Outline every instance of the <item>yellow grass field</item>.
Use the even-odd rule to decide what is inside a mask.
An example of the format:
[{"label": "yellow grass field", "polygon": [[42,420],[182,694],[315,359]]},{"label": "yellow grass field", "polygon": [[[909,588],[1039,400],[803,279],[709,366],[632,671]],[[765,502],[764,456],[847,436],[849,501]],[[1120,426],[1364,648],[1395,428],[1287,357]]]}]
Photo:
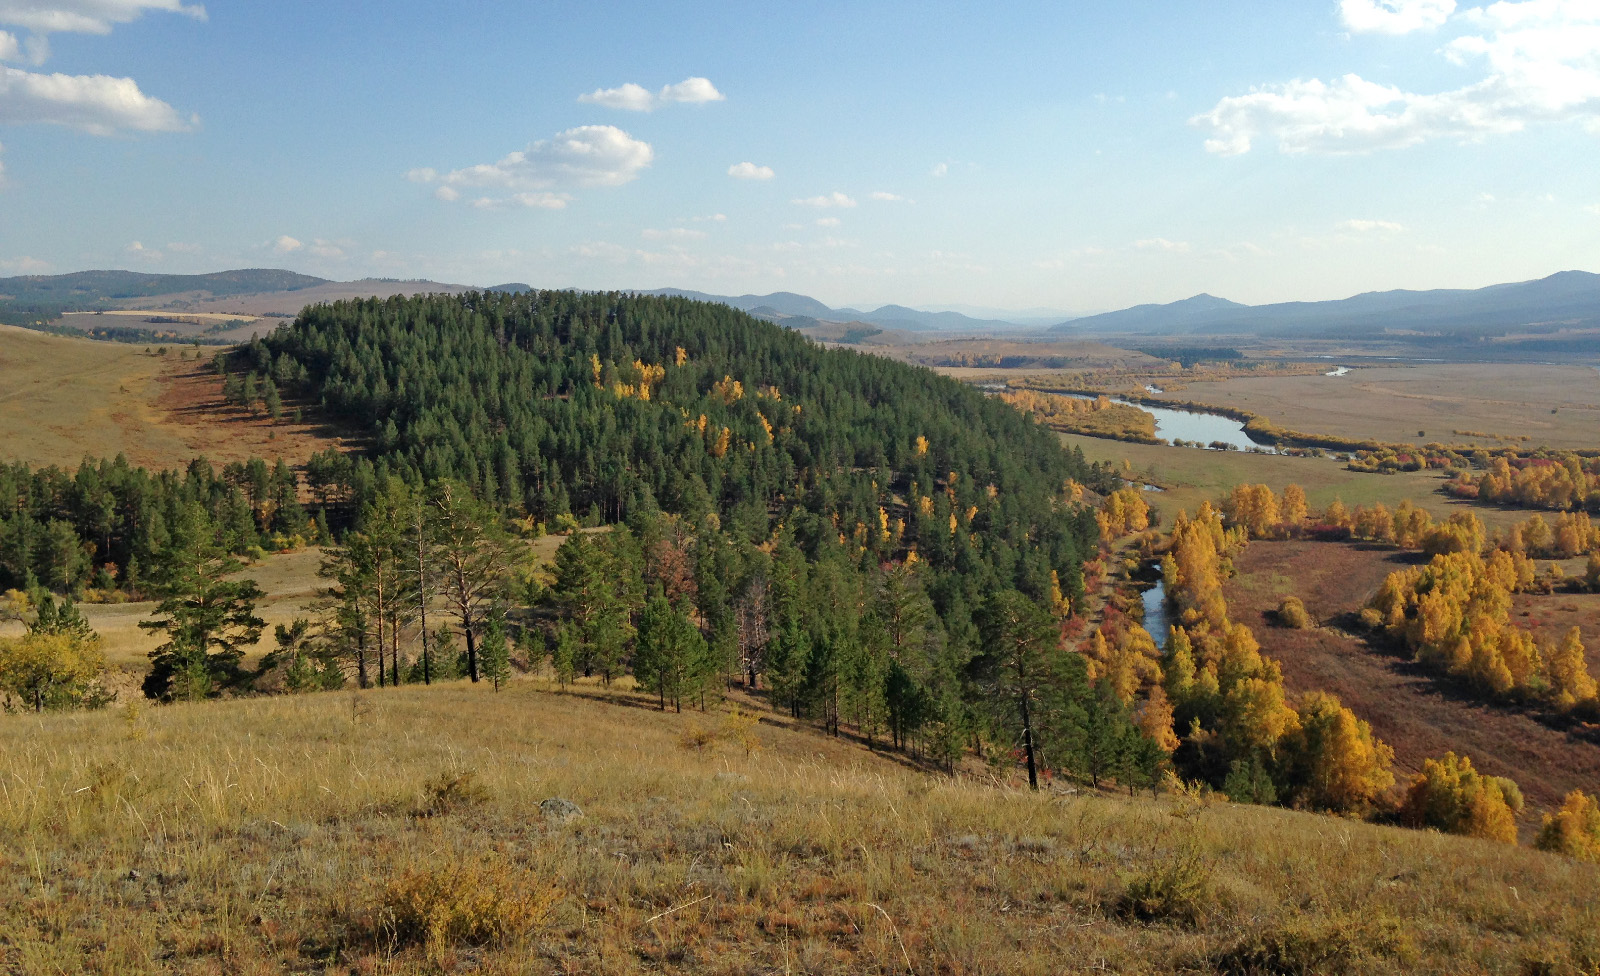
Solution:
[{"label": "yellow grass field", "polygon": [[[1426,364],[1402,368],[1356,369],[1344,376],[1292,376],[1240,377],[1214,383],[1193,383],[1169,395],[1203,404],[1236,406],[1265,417],[1278,426],[1302,432],[1404,443],[1455,443],[1541,445],[1557,448],[1600,448],[1600,371],[1592,367],[1532,364]],[[1479,435],[1527,436],[1529,440],[1501,440]]]},{"label": "yellow grass field", "polygon": [[342,443],[337,433],[309,419],[296,425],[287,417],[278,423],[222,404],[221,379],[209,370],[209,359],[217,350],[208,346],[197,361],[188,346],[173,345],[166,356],[148,355],[142,345],[56,336],[0,325],[0,460],[74,467],[86,456],[111,458],[122,452],[133,465],[162,469],[181,467],[200,455],[217,464],[256,457],[300,463],[317,450]]},{"label": "yellow grass field", "polygon": [[[1268,808],[1019,789],[1012,777],[977,767],[955,778],[779,721],[695,748],[696,733],[727,726],[719,714],[661,714],[624,692],[556,695],[524,679],[499,692],[466,683],[0,720],[0,969],[13,973],[810,973],[814,974],[1305,973],[1583,973],[1596,965],[1599,870],[1528,850]],[[555,797],[577,804],[581,818],[546,816],[539,804]]]},{"label": "yellow grass field", "polygon": [[1392,509],[1406,498],[1441,521],[1456,511],[1471,510],[1492,530],[1527,520],[1529,512],[1468,504],[1437,493],[1445,477],[1438,470],[1381,474],[1348,471],[1343,463],[1326,458],[1281,456],[1128,443],[1081,435],[1061,434],[1064,444],[1081,448],[1089,461],[1108,461],[1125,472],[1128,478],[1161,485],[1166,491],[1150,494],[1148,500],[1171,517],[1181,508],[1193,513],[1202,501],[1217,499],[1239,484],[1265,483],[1277,493],[1292,482],[1304,487],[1311,507],[1320,510],[1337,498],[1350,506],[1380,502]]}]

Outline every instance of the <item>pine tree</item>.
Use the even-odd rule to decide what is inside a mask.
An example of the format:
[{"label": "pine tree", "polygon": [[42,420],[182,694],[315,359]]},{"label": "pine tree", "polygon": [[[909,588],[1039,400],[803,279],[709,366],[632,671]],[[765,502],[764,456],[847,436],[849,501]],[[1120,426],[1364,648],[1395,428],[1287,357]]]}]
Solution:
[{"label": "pine tree", "polygon": [[481,648],[481,665],[483,676],[492,683],[497,693],[510,677],[509,643],[505,631],[503,611],[497,607],[492,609],[488,615],[484,630]]}]

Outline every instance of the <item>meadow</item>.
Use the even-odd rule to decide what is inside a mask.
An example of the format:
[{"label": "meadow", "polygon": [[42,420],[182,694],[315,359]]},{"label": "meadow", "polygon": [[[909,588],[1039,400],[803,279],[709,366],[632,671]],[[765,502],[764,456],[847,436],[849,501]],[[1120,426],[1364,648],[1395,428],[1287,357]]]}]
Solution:
[{"label": "meadow", "polygon": [[276,424],[263,413],[251,413],[223,403],[220,377],[209,368],[213,348],[203,349],[199,360],[190,346],[174,344],[161,356],[141,345],[58,336],[0,325],[0,458],[36,466],[57,465],[74,469],[85,457],[110,458],[122,453],[133,465],[161,469],[181,468],[200,455],[216,464],[260,458],[302,463],[314,452],[347,442],[338,432],[316,421],[313,409],[299,423],[289,414]]},{"label": "meadow", "polygon": [[1190,383],[1170,396],[1199,403],[1241,408],[1266,418],[1281,428],[1360,440],[1373,439],[1385,442],[1539,446],[1576,449],[1595,448],[1600,427],[1600,374],[1594,367],[1541,364],[1424,364],[1376,369],[1356,368],[1344,376],[1246,376],[1205,383]]},{"label": "meadow", "polygon": [[1194,513],[1203,501],[1215,502],[1238,484],[1266,484],[1278,493],[1291,482],[1304,488],[1310,506],[1319,511],[1338,498],[1350,507],[1381,503],[1391,508],[1408,499],[1441,521],[1456,511],[1471,509],[1492,531],[1527,519],[1529,512],[1463,503],[1438,492],[1445,478],[1439,470],[1383,474],[1349,471],[1343,462],[1327,458],[1275,455],[1127,443],[1075,434],[1060,434],[1064,444],[1081,449],[1089,460],[1111,463],[1132,480],[1160,486],[1163,490],[1147,499],[1170,519],[1181,509]]},{"label": "meadow", "polygon": [[[1318,690],[1332,692],[1372,725],[1374,733],[1394,748],[1396,779],[1405,782],[1421,770],[1423,761],[1451,751],[1469,755],[1479,769],[1516,780],[1526,796],[1529,809],[1520,826],[1527,843],[1540,824],[1536,813],[1557,808],[1570,789],[1592,790],[1600,778],[1600,753],[1590,728],[1559,729],[1522,710],[1482,704],[1470,691],[1415,665],[1407,651],[1361,636],[1351,619],[1374,595],[1388,573],[1417,564],[1420,554],[1370,544],[1256,541],[1235,558],[1236,575],[1223,587],[1235,616],[1252,628],[1264,652],[1282,664],[1286,688],[1295,694]],[[1590,594],[1518,595],[1515,603],[1531,615],[1517,620],[1519,627],[1536,618],[1568,618],[1562,607],[1593,606]],[[1316,626],[1292,630],[1277,624],[1276,609],[1288,595],[1302,598]],[[1590,669],[1600,669],[1600,641],[1587,645]],[[1547,626],[1538,636],[1553,643],[1564,633]]]},{"label": "meadow", "polygon": [[17,973],[437,973],[1058,973],[1065,970],[1137,973],[1584,973],[1600,964],[1600,908],[1590,897],[1600,869],[1505,845],[1191,798],[1132,799],[1084,790],[1027,791],[1005,773],[976,765],[953,777],[765,716],[759,725],[714,712],[659,713],[622,690],[554,694],[533,678],[500,691],[460,684],[0,719],[0,969]]}]

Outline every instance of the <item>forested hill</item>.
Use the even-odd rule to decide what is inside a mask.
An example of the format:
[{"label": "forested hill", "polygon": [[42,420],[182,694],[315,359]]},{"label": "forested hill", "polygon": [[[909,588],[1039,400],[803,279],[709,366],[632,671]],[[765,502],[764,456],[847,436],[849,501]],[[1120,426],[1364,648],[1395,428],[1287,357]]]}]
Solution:
[{"label": "forested hill", "polygon": [[1066,502],[1066,483],[1105,480],[1047,431],[1005,405],[931,371],[849,351],[826,351],[795,333],[721,305],[670,297],[538,291],[361,300],[309,307],[294,323],[241,350],[235,364],[322,401],[334,415],[372,435],[372,455],[337,473],[325,457],[313,476],[340,482],[357,497],[389,474],[417,483],[456,478],[505,509],[547,519],[569,512],[592,523],[622,521],[640,509],[682,514],[696,521],[714,510],[726,529],[754,543],[766,538],[778,521],[805,538],[836,537],[881,560],[915,557],[971,577],[965,587],[1014,586],[1042,599],[1050,594],[1052,571],[1070,595],[1096,539],[1093,516]]}]

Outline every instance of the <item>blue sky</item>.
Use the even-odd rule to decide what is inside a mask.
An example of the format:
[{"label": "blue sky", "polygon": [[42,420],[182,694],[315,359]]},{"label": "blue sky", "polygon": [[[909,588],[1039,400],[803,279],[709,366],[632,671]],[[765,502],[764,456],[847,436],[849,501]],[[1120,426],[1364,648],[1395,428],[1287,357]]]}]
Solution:
[{"label": "blue sky", "polygon": [[1600,1],[1329,0],[1313,3],[1015,3],[607,4],[585,3],[189,3],[184,0],[0,0],[0,275],[110,267],[177,272],[278,266],[339,279],[374,276],[588,288],[685,287],[720,293],[800,291],[834,304],[1096,310],[1209,292],[1245,302],[1328,298],[1393,287],[1470,287],[1600,264]]}]

